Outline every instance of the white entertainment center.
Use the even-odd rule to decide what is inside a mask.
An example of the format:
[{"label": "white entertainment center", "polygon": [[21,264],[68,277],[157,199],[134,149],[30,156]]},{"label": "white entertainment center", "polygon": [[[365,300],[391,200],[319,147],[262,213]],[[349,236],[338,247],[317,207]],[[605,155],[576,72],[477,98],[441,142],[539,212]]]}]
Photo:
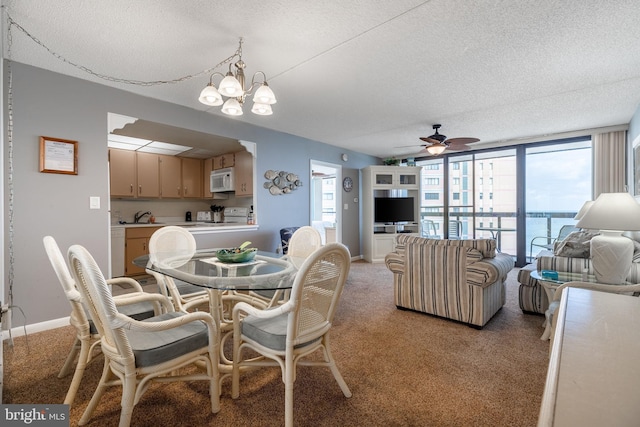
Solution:
[{"label": "white entertainment center", "polygon": [[[420,234],[420,207],[421,167],[387,166],[369,166],[362,169],[363,229],[363,251],[364,259],[369,262],[383,262],[386,255],[394,250],[396,237],[398,233]],[[393,223],[375,222],[375,198],[413,198],[413,221],[401,221]]]}]

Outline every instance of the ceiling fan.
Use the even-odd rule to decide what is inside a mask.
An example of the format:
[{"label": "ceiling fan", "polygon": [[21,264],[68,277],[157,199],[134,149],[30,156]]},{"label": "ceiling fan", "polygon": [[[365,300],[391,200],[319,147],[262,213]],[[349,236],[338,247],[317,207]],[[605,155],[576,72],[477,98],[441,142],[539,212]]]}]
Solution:
[{"label": "ceiling fan", "polygon": [[425,148],[422,150],[434,155],[438,155],[443,153],[447,149],[458,151],[460,151],[468,149],[467,144],[480,141],[478,138],[460,137],[462,138],[452,138],[448,139],[445,135],[440,134],[438,131],[442,124],[434,124],[433,127],[435,133],[427,137],[418,138],[427,144],[420,145]]}]

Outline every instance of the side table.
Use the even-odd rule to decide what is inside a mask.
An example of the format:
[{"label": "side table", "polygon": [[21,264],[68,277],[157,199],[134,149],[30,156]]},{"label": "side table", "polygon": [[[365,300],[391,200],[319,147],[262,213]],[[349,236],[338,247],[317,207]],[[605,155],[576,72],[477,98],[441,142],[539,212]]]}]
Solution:
[{"label": "side table", "polygon": [[558,278],[554,279],[549,277],[543,276],[540,271],[535,270],[531,272],[531,277],[537,280],[544,289],[550,304],[545,312],[545,320],[543,324],[545,329],[540,339],[543,340],[549,340],[551,334],[552,324],[552,316],[558,305],[558,302],[553,299],[556,289],[561,285],[567,282],[576,281],[594,283],[598,283],[594,275],[586,274],[563,272],[558,272]]}]

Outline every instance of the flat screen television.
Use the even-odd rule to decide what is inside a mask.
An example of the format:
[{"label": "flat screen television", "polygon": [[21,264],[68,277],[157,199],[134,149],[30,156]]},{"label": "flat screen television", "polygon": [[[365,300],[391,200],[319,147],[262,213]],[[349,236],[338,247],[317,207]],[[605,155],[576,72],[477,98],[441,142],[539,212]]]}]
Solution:
[{"label": "flat screen television", "polygon": [[379,223],[415,222],[414,198],[410,197],[397,197],[393,198],[379,197],[374,199],[374,222]]}]

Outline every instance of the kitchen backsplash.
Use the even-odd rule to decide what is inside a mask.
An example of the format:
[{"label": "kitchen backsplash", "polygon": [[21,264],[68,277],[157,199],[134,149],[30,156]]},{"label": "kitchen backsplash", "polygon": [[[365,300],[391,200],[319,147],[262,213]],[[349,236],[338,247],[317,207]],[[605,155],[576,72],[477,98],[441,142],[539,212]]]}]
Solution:
[{"label": "kitchen backsplash", "polygon": [[[211,205],[230,207],[250,207],[252,203],[252,198],[231,198],[227,200],[177,200],[165,199],[143,200],[133,200],[113,199],[110,201],[111,219],[111,224],[117,224],[119,220],[129,222],[133,222],[134,216],[138,211],[150,211],[155,218],[162,217],[171,217],[184,218],[187,211],[191,211],[193,215],[193,220],[196,221],[196,213],[199,211],[211,211]],[[147,216],[143,221],[147,222]]]}]

